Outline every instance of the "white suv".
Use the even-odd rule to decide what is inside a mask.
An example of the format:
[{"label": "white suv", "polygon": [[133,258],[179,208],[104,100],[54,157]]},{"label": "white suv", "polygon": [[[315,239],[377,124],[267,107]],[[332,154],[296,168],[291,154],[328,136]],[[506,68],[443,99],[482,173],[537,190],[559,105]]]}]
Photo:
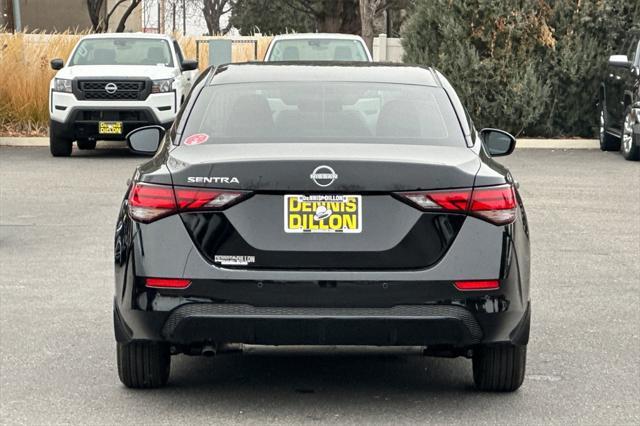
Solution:
[{"label": "white suv", "polygon": [[49,101],[50,119],[50,148],[52,156],[69,156],[72,151],[72,142],[77,141],[78,149],[94,149],[98,140],[125,140],[127,133],[139,127],[154,124],[169,128],[189,91],[198,67],[197,61],[185,60],[176,40],[166,35],[120,33],[116,34],[97,34],[84,37],[74,47],[66,67],[61,59],[51,60],[52,69],[59,71],[50,83]]}]

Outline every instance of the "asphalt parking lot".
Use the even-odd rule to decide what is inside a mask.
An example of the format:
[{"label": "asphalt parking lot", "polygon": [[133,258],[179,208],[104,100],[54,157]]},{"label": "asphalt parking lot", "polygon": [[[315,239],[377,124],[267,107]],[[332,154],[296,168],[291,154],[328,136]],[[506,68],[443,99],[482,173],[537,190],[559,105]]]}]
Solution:
[{"label": "asphalt parking lot", "polygon": [[180,356],[174,359],[169,387],[156,391],[133,391],[121,386],[117,376],[111,314],[113,278],[113,226],[126,182],[142,159],[122,150],[102,149],[92,152],[75,152],[73,158],[51,158],[47,148],[0,148],[0,421],[4,424],[76,423],[81,424],[210,424],[214,423],[279,424],[322,423],[351,424],[385,423],[484,424],[640,424],[640,164],[624,161],[619,154],[588,150],[521,149],[503,161],[520,182],[532,232],[532,278],[533,320],[525,384],[514,394],[482,394],[472,390],[471,365],[468,360],[426,358],[402,351],[268,348],[210,358]]}]

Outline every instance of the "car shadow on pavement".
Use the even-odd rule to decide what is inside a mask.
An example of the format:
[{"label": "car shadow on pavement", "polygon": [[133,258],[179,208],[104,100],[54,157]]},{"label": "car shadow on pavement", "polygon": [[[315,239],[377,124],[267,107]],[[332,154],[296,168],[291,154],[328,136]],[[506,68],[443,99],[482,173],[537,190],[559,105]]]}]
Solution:
[{"label": "car shadow on pavement", "polygon": [[[463,358],[449,359],[422,356],[420,352],[390,351],[374,348],[339,350],[332,348],[318,349],[268,348],[243,353],[223,354],[211,358],[180,355],[172,358],[172,370],[169,385],[164,389],[151,391],[155,398],[166,398],[173,403],[182,399],[186,402],[195,398],[201,403],[236,404],[241,400],[249,406],[256,404],[276,404],[280,407],[297,406],[303,397],[312,400],[317,404],[369,404],[373,405],[400,398],[437,398],[443,395],[478,395],[472,384],[471,361]],[[455,407],[455,398],[450,398],[451,409]]]},{"label": "car shadow on pavement", "polygon": [[138,158],[142,161],[149,158],[148,156],[142,156],[131,152],[125,145],[121,144],[120,146],[116,145],[109,145],[102,147],[99,145],[93,150],[80,150],[74,147],[74,149],[70,158],[72,159],[100,158],[110,157],[115,158]]}]

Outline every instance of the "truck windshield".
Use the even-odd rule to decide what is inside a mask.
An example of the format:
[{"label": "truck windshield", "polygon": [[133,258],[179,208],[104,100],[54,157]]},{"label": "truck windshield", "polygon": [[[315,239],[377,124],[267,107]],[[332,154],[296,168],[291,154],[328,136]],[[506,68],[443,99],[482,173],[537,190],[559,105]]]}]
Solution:
[{"label": "truck windshield", "polygon": [[452,106],[445,92],[440,88],[414,85],[386,84],[372,82],[273,82],[225,84],[206,87],[200,94],[189,116],[184,135],[205,134],[208,138],[208,143],[248,143],[290,142],[295,144],[320,142],[351,143],[382,143],[457,146],[465,146],[464,138]]},{"label": "truck windshield", "polygon": [[363,45],[359,40],[328,39],[294,39],[290,40],[281,40],[275,42],[267,61],[350,61],[367,62],[368,58]]},{"label": "truck windshield", "polygon": [[166,40],[137,38],[98,38],[94,39],[86,39],[80,42],[70,61],[70,65],[161,65],[172,67],[173,63],[172,56],[169,44]]}]

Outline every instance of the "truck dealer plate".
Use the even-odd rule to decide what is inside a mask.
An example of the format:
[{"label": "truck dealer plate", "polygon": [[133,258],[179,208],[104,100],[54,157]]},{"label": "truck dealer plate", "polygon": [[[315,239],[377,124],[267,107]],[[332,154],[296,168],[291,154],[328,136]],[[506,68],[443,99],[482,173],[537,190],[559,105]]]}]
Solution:
[{"label": "truck dealer plate", "polygon": [[122,134],[123,130],[122,121],[99,121],[99,134]]},{"label": "truck dealer plate", "polygon": [[362,197],[358,195],[284,195],[284,229],[286,233],[362,233]]}]

